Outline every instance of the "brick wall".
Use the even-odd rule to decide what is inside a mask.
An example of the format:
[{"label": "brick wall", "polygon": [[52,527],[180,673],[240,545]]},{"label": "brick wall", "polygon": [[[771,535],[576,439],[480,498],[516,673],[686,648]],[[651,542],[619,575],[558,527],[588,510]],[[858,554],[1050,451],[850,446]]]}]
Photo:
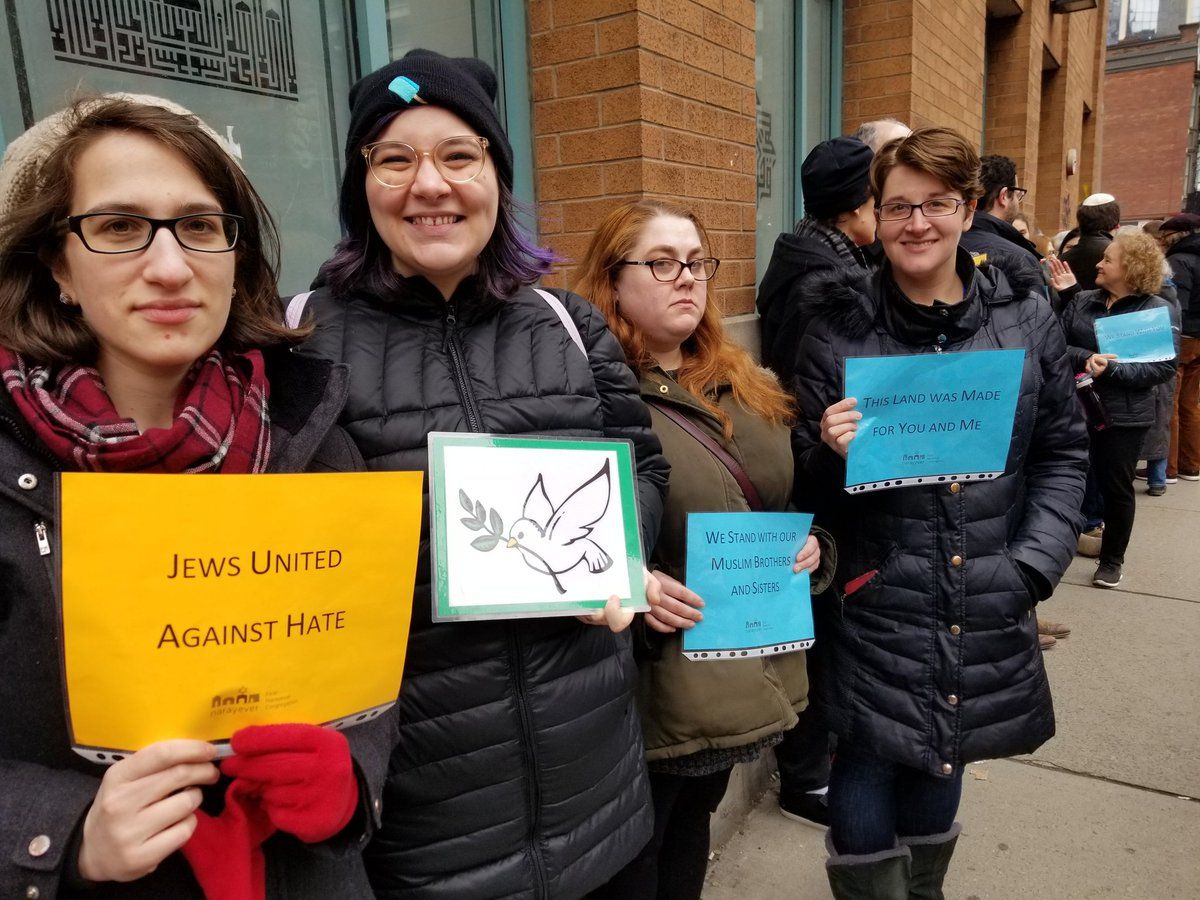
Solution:
[{"label": "brick wall", "polygon": [[[1044,230],[1057,231],[1065,209],[1071,217],[1081,189],[1094,191],[1100,163],[1098,127],[1101,117],[1099,67],[1104,48],[1104,10],[1052,16],[1044,0],[1015,0],[1004,7],[1018,13],[1004,18],[989,17],[987,0],[845,0],[845,56],[843,126],[848,132],[866,120],[893,116],[915,127],[934,124],[952,126],[971,139],[981,139],[983,152],[1007,155],[1017,163],[1019,183],[1031,192],[1026,208],[1035,211]],[[1072,148],[1079,155],[1078,175],[1066,176],[1066,156]]]},{"label": "brick wall", "polygon": [[710,232],[713,253],[723,261],[714,296],[727,315],[753,310],[755,271],[755,98],[754,91],[755,13],[753,0],[528,0],[538,202],[543,240],[565,260],[547,282],[569,286],[599,218],[620,202],[647,196],[671,198],[694,208]]},{"label": "brick wall", "polygon": [[[1107,9],[1103,4],[1099,9],[1062,16],[1052,16],[1038,6],[1032,30],[1050,62],[1058,64],[1043,72],[1042,102],[1039,118],[1036,170],[1036,195],[1032,198],[1034,211],[1041,229],[1050,235],[1074,226],[1074,212],[1083,196],[1102,189],[1100,173],[1102,161],[1098,143],[1103,115],[1101,77]],[[1068,172],[1068,159],[1073,150],[1076,160],[1075,174]]]},{"label": "brick wall", "polygon": [[1031,202],[1037,197],[1037,174],[1042,93],[1042,38],[1034,32],[1039,16],[1028,14],[1000,19],[989,19],[987,25],[987,71],[984,153],[1008,156],[1016,163],[1018,184],[1030,190]]},{"label": "brick wall", "polygon": [[934,0],[844,0],[844,59],[843,130],[849,132],[865,121],[883,117],[895,117],[915,127],[936,124],[953,126],[969,137],[978,137],[982,126],[982,83],[984,40],[985,0],[957,0],[951,3]]},{"label": "brick wall", "polygon": [[863,122],[884,117],[907,119],[911,106],[913,56],[913,0],[845,0],[843,26],[844,49],[843,130],[848,134]]},{"label": "brick wall", "polygon": [[1104,157],[1111,162],[1104,179],[1104,189],[1118,197],[1124,219],[1148,219],[1168,216],[1182,209],[1190,111],[1196,63],[1180,63],[1170,66],[1110,73],[1106,80],[1106,127],[1104,135]]},{"label": "brick wall", "polygon": [[911,123],[915,127],[937,124],[954,128],[970,139],[978,141],[982,133],[983,117],[983,80],[985,45],[986,0],[917,0],[914,4],[914,34],[913,95]]}]

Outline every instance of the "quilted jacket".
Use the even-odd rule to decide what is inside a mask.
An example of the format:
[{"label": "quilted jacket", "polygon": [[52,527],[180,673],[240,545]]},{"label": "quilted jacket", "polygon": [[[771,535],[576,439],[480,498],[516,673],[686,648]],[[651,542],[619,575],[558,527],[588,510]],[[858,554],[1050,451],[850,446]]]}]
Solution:
[{"label": "quilted jacket", "polygon": [[[1157,392],[1157,386],[1175,378],[1175,360],[1150,363],[1122,363],[1118,358],[1095,381],[1095,388],[1114,427],[1146,427],[1154,424]],[[1083,371],[1088,358],[1099,351],[1095,328],[1097,321],[1102,318],[1163,307],[1168,308],[1173,334],[1176,358],[1178,357],[1180,316],[1178,303],[1171,303],[1157,295],[1131,295],[1121,298],[1109,308],[1106,304],[1107,292],[1099,290],[1077,292],[1064,308],[1061,319],[1067,342],[1068,359],[1074,373]]]},{"label": "quilted jacket", "polygon": [[[1087,461],[1087,438],[1066,360],[1063,333],[1035,283],[1013,288],[995,266],[974,270],[961,249],[958,266],[967,291],[952,328],[924,330],[887,310],[886,304],[908,303],[890,280],[888,267],[870,278],[843,277],[827,285],[827,306],[806,333],[796,385],[802,418],[793,435],[799,486],[825,486],[807,498],[837,542],[839,601],[824,608],[818,620],[817,644],[825,642],[827,716],[833,732],[881,756],[934,775],[948,776],[972,760],[1031,752],[1055,733],[1049,686],[1038,646],[1033,605],[1050,594],[1074,555]],[[850,495],[843,491],[845,462],[820,439],[821,412],[842,398],[843,366],[847,357],[996,349],[1024,348],[1025,362],[1004,475],[989,481],[915,486]]]},{"label": "quilted jacket", "polygon": [[[649,837],[652,817],[633,691],[637,675],[628,638],[568,617],[432,624],[427,534],[423,534],[400,708],[401,740],[391,760],[381,829],[367,851],[368,873],[379,897],[418,898],[577,897],[602,884],[632,858]],[[561,296],[587,347],[586,358],[545,300],[526,288],[507,301],[480,295],[472,278],[465,281],[447,302],[425,279],[414,277],[398,298],[334,297],[322,288],[308,300],[317,325],[306,351],[351,364],[351,394],[341,420],[372,468],[427,471],[426,436],[431,430],[620,438],[634,442],[644,543],[654,546],[668,470],[623,352],[596,309],[575,295]]]}]

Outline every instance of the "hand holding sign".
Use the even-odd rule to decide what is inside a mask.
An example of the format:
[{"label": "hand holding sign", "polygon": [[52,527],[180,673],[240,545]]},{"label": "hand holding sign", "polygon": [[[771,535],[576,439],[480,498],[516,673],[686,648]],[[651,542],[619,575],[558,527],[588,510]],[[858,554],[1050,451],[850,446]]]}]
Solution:
[{"label": "hand holding sign", "polygon": [[129,882],[144,877],[191,838],[197,823],[195,813],[202,799],[198,785],[212,785],[220,775],[213,762],[217,748],[206,742],[194,740],[169,740],[150,745],[108,768],[85,818],[78,859],[79,873],[89,881]]},{"label": "hand holding sign", "polygon": [[647,613],[646,624],[653,630],[665,634],[672,633],[680,629],[689,629],[704,618],[700,610],[704,605],[703,599],[697,594],[686,587],[683,583],[661,571],[654,571],[651,577],[661,588],[663,596],[662,602]]},{"label": "hand holding sign", "polygon": [[862,419],[862,413],[854,409],[857,403],[856,398],[848,397],[828,407],[822,415],[821,424],[821,440],[845,460],[847,458],[849,445],[857,433],[858,422]]},{"label": "hand holding sign", "polygon": [[797,574],[805,570],[811,574],[816,572],[820,565],[820,547],[816,537],[810,534],[801,549],[797,554],[795,563],[792,571]]}]

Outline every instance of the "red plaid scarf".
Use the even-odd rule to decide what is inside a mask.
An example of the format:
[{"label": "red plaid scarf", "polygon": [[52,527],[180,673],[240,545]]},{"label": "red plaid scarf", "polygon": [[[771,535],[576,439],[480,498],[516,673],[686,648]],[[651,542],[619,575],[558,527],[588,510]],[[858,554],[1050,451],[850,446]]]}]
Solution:
[{"label": "red plaid scarf", "polygon": [[38,438],[65,467],[82,471],[190,473],[258,473],[265,470],[270,452],[269,418],[267,406],[268,386],[262,354],[257,351],[225,358],[215,349],[196,362],[189,374],[171,426],[139,432],[136,423],[116,412],[97,369],[73,364],[53,370],[44,366],[31,366],[19,355],[0,347],[0,365],[4,386]]}]

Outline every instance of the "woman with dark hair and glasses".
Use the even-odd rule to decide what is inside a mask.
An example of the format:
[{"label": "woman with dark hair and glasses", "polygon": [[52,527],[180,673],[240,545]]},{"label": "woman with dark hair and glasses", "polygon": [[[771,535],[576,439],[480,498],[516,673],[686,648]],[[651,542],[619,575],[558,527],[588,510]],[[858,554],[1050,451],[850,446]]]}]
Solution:
[{"label": "woman with dark hair and glasses", "polygon": [[61,647],[56,622],[57,517],[54,476],[58,471],[233,474],[361,469],[361,457],[335,422],[347,392],[346,368],[287,352],[306,335],[278,323],[275,229],[260,198],[212,130],[179,106],[156,98],[116,95],[85,100],[40,122],[10,145],[0,168],[0,371],[0,716],[0,895],[134,897],[370,897],[359,846],[372,829],[396,726],[388,715],[342,733],[311,725],[283,725],[244,729],[233,736],[234,755],[217,770],[214,745],[198,740],[161,740],[104,769],[73,752],[64,713]]},{"label": "woman with dark hair and glasses", "polygon": [[[978,267],[958,243],[979,195],[979,157],[969,142],[949,128],[926,128],[884,146],[872,162],[871,183],[886,262],[873,276],[846,275],[828,283],[826,302],[802,342],[796,382],[801,413],[793,438],[799,488],[818,488],[807,499],[837,541],[839,602],[817,611],[817,642],[825,646],[826,719],[839,741],[829,787],[830,844],[829,879],[836,898],[938,898],[960,828],[955,821],[966,762],[1031,752],[1054,734],[1054,716],[1032,608],[1051,594],[1074,554],[1087,460],[1087,438],[1067,361],[1064,335],[1037,283],[1010,282],[995,266]],[[1012,348],[1025,354],[1005,472],[994,480],[917,485],[852,494],[845,492],[845,461],[861,415],[842,386],[846,358]]]},{"label": "woman with dark hair and glasses", "polygon": [[[644,543],[654,545],[668,470],[623,352],[598,311],[573,294],[539,294],[531,285],[550,268],[551,256],[520,235],[512,196],[513,156],[495,107],[496,77],[486,63],[416,50],[366,77],[353,87],[340,208],[345,237],[322,270],[323,285],[305,301],[316,328],[307,350],[351,365],[351,390],[342,421],[373,469],[427,470],[427,433],[438,431],[587,436],[630,440],[635,448]],[[432,623],[427,533],[423,535],[400,706],[401,740],[392,756],[381,830],[366,852],[371,883],[380,897],[577,897],[603,883],[644,845],[651,832],[651,812],[633,692],[636,673],[625,628],[632,617],[614,606],[583,623],[571,617],[460,623]],[[303,296],[288,304],[296,317]]]},{"label": "woman with dark hair and glasses", "polygon": [[[683,657],[682,636],[702,618],[703,598],[684,585],[688,512],[787,511],[790,502],[793,471],[789,440],[794,404],[771,372],[758,366],[747,351],[726,337],[717,305],[708,303],[707,290],[720,261],[707,255],[708,236],[693,211],[666,201],[644,200],[619,206],[601,222],[584,257],[576,289],[601,309],[641,380],[641,389],[672,472],[661,532],[650,558],[665,597],[635,629],[640,650],[638,695],[655,812],[654,838],[595,898],[699,898],[708,861],[710,819],[724,795],[735,763],[751,761],[779,741],[807,704],[808,686],[805,651],[746,659],[696,662]],[[832,544],[810,535],[798,550],[794,569],[814,571],[813,590],[822,591],[832,580]],[[733,461],[737,474],[716,454],[717,448]]]}]

